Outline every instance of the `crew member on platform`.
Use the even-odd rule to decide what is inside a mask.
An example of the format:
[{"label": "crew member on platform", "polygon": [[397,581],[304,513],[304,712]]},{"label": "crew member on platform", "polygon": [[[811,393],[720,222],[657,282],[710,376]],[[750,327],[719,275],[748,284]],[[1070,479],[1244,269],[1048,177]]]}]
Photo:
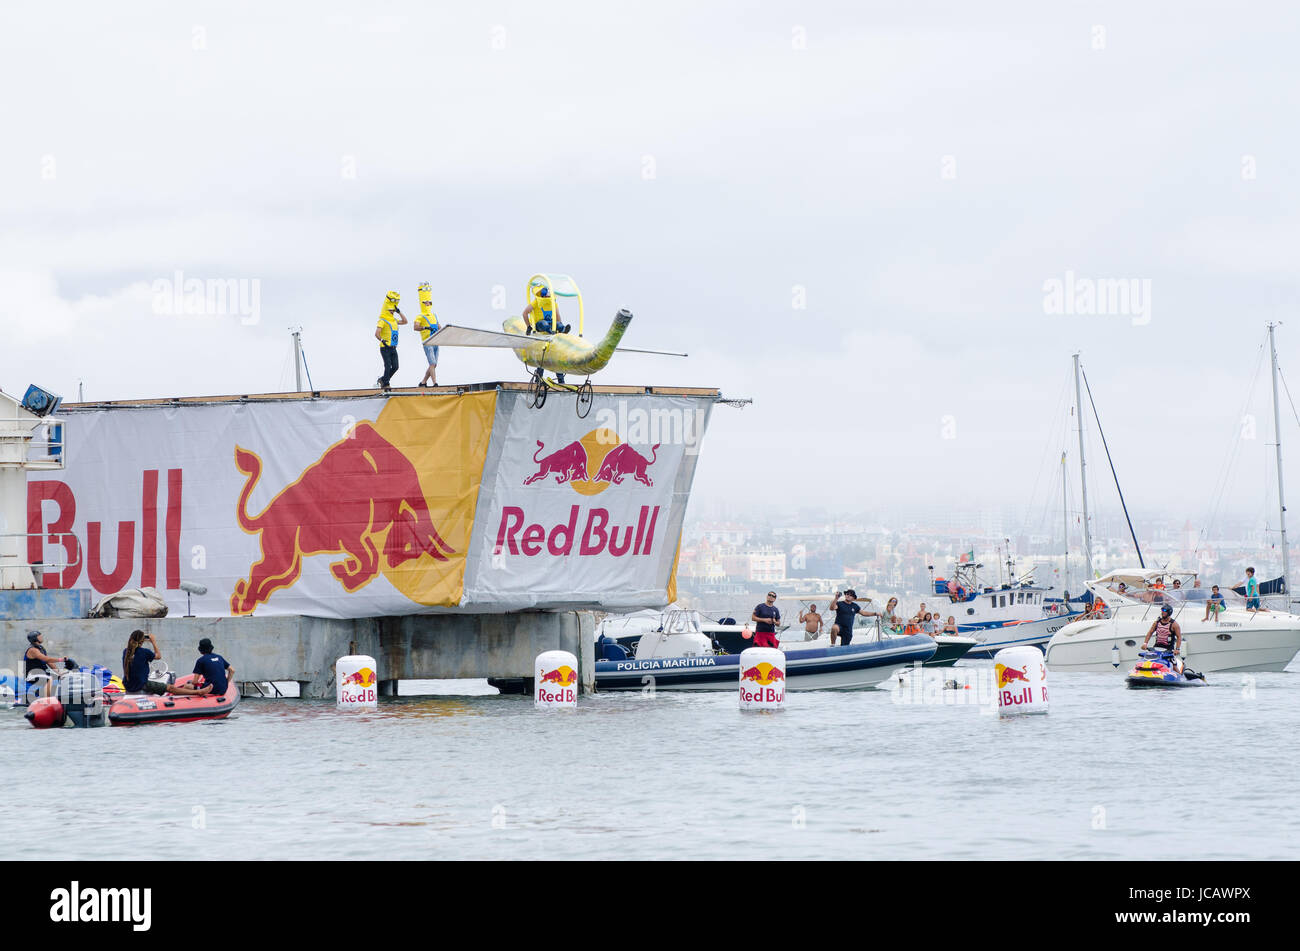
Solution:
[{"label": "crew member on platform", "polygon": [[397,291],[387,293],[375,331],[375,338],[379,341],[384,373],[377,380],[377,385],[386,390],[390,388],[390,381],[397,371],[399,364],[397,352],[398,334],[398,325],[409,323],[398,307],[400,296]]}]

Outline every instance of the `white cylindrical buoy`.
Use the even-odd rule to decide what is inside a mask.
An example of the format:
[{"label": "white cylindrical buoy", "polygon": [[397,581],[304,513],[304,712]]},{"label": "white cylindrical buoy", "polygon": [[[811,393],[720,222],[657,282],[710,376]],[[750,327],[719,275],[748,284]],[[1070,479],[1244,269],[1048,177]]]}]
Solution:
[{"label": "white cylindrical buoy", "polygon": [[578,679],[578,663],[574,654],[566,651],[552,650],[538,655],[535,662],[535,678],[534,683],[535,709],[572,709],[577,707]]},{"label": "white cylindrical buoy", "polygon": [[349,655],[338,659],[336,663],[336,704],[341,709],[373,709],[377,707],[378,687],[377,663],[374,658],[366,655]]},{"label": "white cylindrical buoy", "polygon": [[782,651],[776,648],[752,647],[741,651],[739,662],[739,701],[741,710],[783,710],[786,691],[786,657]]},{"label": "white cylindrical buoy", "polygon": [[1046,682],[1046,668],[1044,655],[1038,648],[1029,646],[1003,648],[994,656],[994,670],[998,712],[1000,716],[1027,714],[1046,714],[1049,710]]}]

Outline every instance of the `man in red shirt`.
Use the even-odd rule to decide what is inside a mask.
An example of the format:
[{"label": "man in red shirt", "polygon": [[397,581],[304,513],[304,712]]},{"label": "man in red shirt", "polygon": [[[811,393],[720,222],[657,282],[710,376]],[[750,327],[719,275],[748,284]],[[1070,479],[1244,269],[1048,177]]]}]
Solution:
[{"label": "man in red shirt", "polygon": [[776,596],[775,592],[769,592],[766,597],[766,602],[755,607],[751,619],[755,624],[754,647],[779,647],[779,642],[775,635],[775,624],[780,622],[780,612],[775,606]]}]

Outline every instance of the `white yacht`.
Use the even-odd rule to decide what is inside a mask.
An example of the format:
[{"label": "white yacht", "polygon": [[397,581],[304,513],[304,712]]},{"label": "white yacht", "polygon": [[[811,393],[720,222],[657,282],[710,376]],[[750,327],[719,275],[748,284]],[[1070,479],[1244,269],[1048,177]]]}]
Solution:
[{"label": "white yacht", "polygon": [[1248,610],[1244,598],[1221,586],[1226,609],[1205,620],[1209,587],[1196,587],[1196,573],[1136,568],[1113,571],[1100,578],[1085,582],[1091,591],[1107,605],[1104,614],[1076,620],[1056,632],[1046,648],[1046,663],[1054,671],[1126,672],[1137,661],[1140,644],[1167,602],[1183,634],[1183,656],[1187,666],[1199,672],[1230,671],[1282,671],[1300,652],[1300,616],[1286,612]]}]

